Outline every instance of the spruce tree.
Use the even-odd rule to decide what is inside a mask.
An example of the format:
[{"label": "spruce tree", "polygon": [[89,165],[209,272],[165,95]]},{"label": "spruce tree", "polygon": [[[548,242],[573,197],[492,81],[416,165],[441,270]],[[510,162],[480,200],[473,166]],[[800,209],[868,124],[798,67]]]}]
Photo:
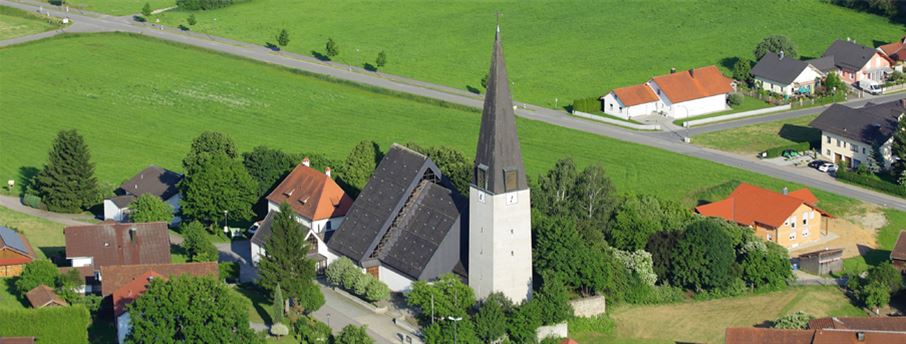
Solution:
[{"label": "spruce tree", "polygon": [[67,130],[59,132],[49,153],[48,162],[37,176],[37,187],[43,201],[51,211],[73,213],[93,206],[98,200],[100,195],[97,181],[94,175],[94,164],[90,162],[90,152],[82,136],[74,130]]},{"label": "spruce tree", "polygon": [[354,147],[345,160],[342,176],[342,180],[347,185],[346,190],[352,197],[356,197],[368,181],[373,172],[382,158],[382,153],[378,144],[373,141],[362,141]]},{"label": "spruce tree", "polygon": [[897,129],[893,137],[892,148],[891,146],[892,155],[896,163],[893,167],[895,172],[906,173],[906,115],[899,117]]},{"label": "spruce tree", "polygon": [[259,263],[259,284],[266,289],[274,293],[279,286],[293,303],[302,307],[305,312],[316,311],[324,302],[324,298],[314,281],[316,273],[314,261],[307,257],[309,248],[305,240],[306,229],[294,219],[293,211],[287,203],[283,203],[274,217],[271,227],[271,235],[265,242],[264,246],[266,254]]}]

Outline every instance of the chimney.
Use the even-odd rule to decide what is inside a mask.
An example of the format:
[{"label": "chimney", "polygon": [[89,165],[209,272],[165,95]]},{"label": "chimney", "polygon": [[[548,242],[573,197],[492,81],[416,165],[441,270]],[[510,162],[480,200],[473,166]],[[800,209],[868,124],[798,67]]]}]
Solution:
[{"label": "chimney", "polygon": [[672,74],[676,72],[676,68],[674,67],[670,69],[670,74]]},{"label": "chimney", "polygon": [[129,230],[129,234],[130,240],[131,242],[135,242],[135,238],[136,228],[134,227],[130,227]]},{"label": "chimney", "polygon": [[783,195],[788,195],[788,189],[787,187],[783,187],[782,191]]},{"label": "chimney", "polygon": [[784,56],[784,51],[782,50],[780,50],[779,55],[779,59],[781,60],[783,59],[785,55]]},{"label": "chimney", "polygon": [[694,73],[695,69],[694,68],[690,68],[689,71],[690,76],[693,78],[695,78],[695,71]]},{"label": "chimney", "polygon": [[864,342],[865,338],[865,333],[861,331],[860,331],[856,333],[857,341],[862,342]]},{"label": "chimney", "polygon": [[310,167],[310,159],[307,157],[306,157],[302,160],[302,164],[307,167]]},{"label": "chimney", "polygon": [[324,172],[326,176],[331,177],[331,171],[332,171],[330,167],[326,167]]}]

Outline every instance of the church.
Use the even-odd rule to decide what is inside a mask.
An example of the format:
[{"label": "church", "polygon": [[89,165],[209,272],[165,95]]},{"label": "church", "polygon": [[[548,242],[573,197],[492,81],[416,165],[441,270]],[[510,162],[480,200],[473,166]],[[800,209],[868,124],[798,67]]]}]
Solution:
[{"label": "church", "polygon": [[407,291],[414,281],[431,281],[445,274],[454,273],[465,279],[480,300],[493,292],[501,292],[517,303],[532,297],[531,203],[515,122],[515,117],[498,26],[495,39],[468,199],[460,194],[449,180],[429,157],[400,145],[393,145],[379,164],[338,228],[322,233],[327,252],[319,252],[328,259],[346,256],[397,292]]}]

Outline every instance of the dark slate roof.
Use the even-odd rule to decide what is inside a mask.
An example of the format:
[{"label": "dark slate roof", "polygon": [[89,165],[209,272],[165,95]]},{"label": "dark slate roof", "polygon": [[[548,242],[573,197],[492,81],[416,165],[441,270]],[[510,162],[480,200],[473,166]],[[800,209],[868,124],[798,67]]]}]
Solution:
[{"label": "dark slate roof", "polygon": [[790,84],[810,65],[806,62],[802,61],[793,58],[787,57],[781,59],[776,53],[767,53],[762,57],[751,71],[752,75],[784,84]]},{"label": "dark slate roof", "polygon": [[8,247],[26,256],[30,257],[34,257],[34,255],[28,244],[23,240],[20,234],[6,227],[0,226],[0,248],[4,247]]},{"label": "dark slate roof", "polygon": [[432,168],[439,177],[439,171],[426,156],[400,145],[393,145],[377,167],[347,214],[346,218],[327,243],[329,248],[354,260],[360,262],[368,257],[388,227],[419,180],[426,168]]},{"label": "dark slate roof", "polygon": [[458,224],[458,220],[464,207],[461,199],[454,191],[426,180],[417,190],[411,205],[406,207],[395,222],[399,225],[390,228],[375,251],[373,257],[414,279],[419,277],[451,229]]},{"label": "dark slate roof", "polygon": [[498,27],[493,48],[492,59],[487,82],[487,92],[485,96],[475,162],[476,169],[473,173],[472,184],[483,188],[483,185],[477,185],[477,176],[475,172],[482,165],[488,169],[487,184],[487,191],[496,194],[507,192],[504,183],[504,170],[515,170],[517,174],[517,184],[515,190],[528,189],[515,122],[515,117],[500,37],[499,27]]},{"label": "dark slate roof", "polygon": [[813,66],[823,73],[826,73],[835,69],[836,67],[835,62],[833,56],[820,57],[822,58],[813,59],[805,61]]},{"label": "dark slate roof", "polygon": [[836,40],[825,52],[821,57],[826,57],[833,56],[834,60],[834,64],[838,67],[853,70],[859,70],[878,52],[874,49],[860,45],[850,41],[842,40]]},{"label": "dark slate roof", "polygon": [[871,145],[880,145],[887,141],[896,130],[899,116],[906,111],[906,105],[899,100],[885,103],[866,106],[862,108],[852,108],[836,103],[824,111],[817,118],[811,122],[810,126],[830,133]]},{"label": "dark slate roof", "polygon": [[182,180],[183,175],[177,173],[157,166],[149,166],[138,174],[121,185],[120,188],[125,194],[140,196],[145,193],[149,193],[159,197],[165,201],[178,193],[177,184]]},{"label": "dark slate roof", "polygon": [[125,195],[123,195],[110,198],[109,200],[113,202],[118,208],[126,208],[130,204],[136,199],[136,196],[129,194]]},{"label": "dark slate roof", "polygon": [[274,215],[277,211],[269,211],[265,218],[259,222],[259,226],[256,232],[249,241],[263,247],[265,243],[271,235],[271,228],[273,221]]}]

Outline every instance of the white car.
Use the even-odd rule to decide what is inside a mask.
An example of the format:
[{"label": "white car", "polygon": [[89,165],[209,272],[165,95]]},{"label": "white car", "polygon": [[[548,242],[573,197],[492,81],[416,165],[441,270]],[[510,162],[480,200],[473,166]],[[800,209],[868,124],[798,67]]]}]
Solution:
[{"label": "white car", "polygon": [[836,164],[827,162],[819,166],[818,169],[819,171],[828,173],[835,172],[837,171],[838,167]]}]

